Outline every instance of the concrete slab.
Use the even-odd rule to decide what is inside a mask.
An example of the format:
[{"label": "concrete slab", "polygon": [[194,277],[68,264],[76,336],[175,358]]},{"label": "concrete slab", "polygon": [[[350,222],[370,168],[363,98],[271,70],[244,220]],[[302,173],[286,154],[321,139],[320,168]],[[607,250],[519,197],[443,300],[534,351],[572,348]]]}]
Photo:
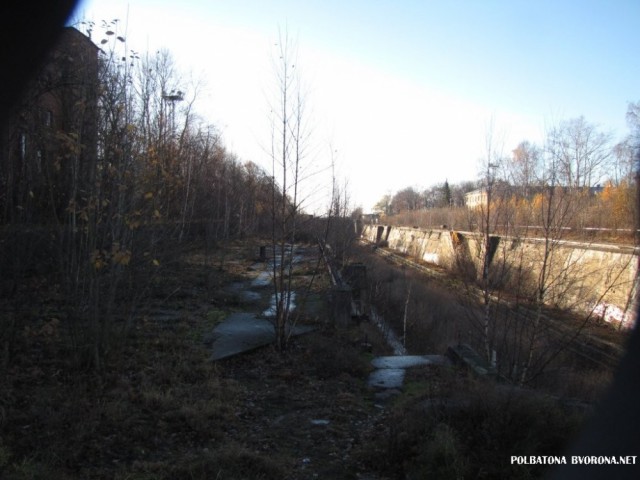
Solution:
[{"label": "concrete slab", "polygon": [[266,287],[272,284],[273,280],[273,274],[269,271],[265,270],[260,272],[251,282],[251,287],[255,287],[259,288]]},{"label": "concrete slab", "polygon": [[[255,314],[249,313],[234,313],[214,328],[213,334],[212,353],[210,360],[215,361],[255,349],[256,348],[267,345],[275,341],[275,334],[273,324],[266,319],[257,318]],[[292,336],[296,336],[313,331],[316,327],[308,326],[297,326],[293,328]]]},{"label": "concrete slab", "polygon": [[445,365],[450,363],[448,359],[442,355],[397,355],[395,356],[386,356],[374,358],[371,362],[372,366],[376,368],[370,375],[368,381],[368,386],[379,389],[402,389],[406,369],[426,365]]},{"label": "concrete slab", "polygon": [[370,375],[368,381],[368,385],[371,387],[383,389],[401,389],[403,384],[405,373],[405,368],[384,368],[373,371]]},{"label": "concrete slab", "polygon": [[446,355],[455,364],[464,365],[476,374],[480,376],[491,376],[495,377],[497,374],[495,367],[491,365],[472,348],[466,344],[458,344],[448,347]]},{"label": "concrete slab", "polygon": [[400,356],[386,356],[374,358],[371,363],[376,369],[404,369],[417,366],[426,365],[441,365],[449,363],[445,356],[441,355],[402,355]]},{"label": "concrete slab", "polygon": [[262,294],[258,292],[248,289],[245,283],[241,282],[234,282],[226,289],[231,293],[238,296],[243,302],[251,304],[260,302],[262,299]]}]

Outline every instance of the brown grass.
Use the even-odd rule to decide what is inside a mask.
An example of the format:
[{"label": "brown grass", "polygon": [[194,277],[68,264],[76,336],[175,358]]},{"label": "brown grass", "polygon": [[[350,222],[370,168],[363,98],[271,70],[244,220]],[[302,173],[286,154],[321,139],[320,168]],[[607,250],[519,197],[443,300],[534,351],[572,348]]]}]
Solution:
[{"label": "brown grass", "polygon": [[[323,304],[322,278],[313,294],[311,311],[301,318],[320,327],[316,333],[296,338],[283,354],[268,347],[212,364],[203,338],[225,314],[243,307],[240,299],[229,297],[223,286],[240,280],[254,260],[254,248],[232,244],[223,261],[215,262],[208,279],[197,253],[169,266],[152,287],[149,308],[136,317],[129,331],[116,324],[113,348],[102,371],[81,369],[70,346],[64,318],[56,316],[55,305],[44,301],[50,293],[41,282],[39,295],[17,324],[8,366],[0,372],[0,479],[189,479],[356,478],[360,475],[449,478],[472,477],[501,478],[507,455],[542,451],[557,455],[580,418],[564,415],[559,404],[541,396],[506,393],[451,369],[421,369],[409,371],[402,394],[382,411],[366,383],[372,356],[390,353],[380,332],[365,321],[346,330],[329,329]],[[398,328],[409,284],[413,286],[409,304],[409,348],[413,353],[442,353],[448,342],[455,338],[458,325],[452,298],[431,282],[363,256],[370,266],[369,279],[380,286],[377,299],[386,301],[385,310]],[[608,381],[594,372],[565,378],[562,383],[567,398],[589,390],[596,399],[599,383]],[[150,313],[156,306],[181,312],[170,319],[156,320]],[[505,468],[514,479],[539,472]],[[295,277],[303,283],[311,270],[300,267]],[[328,422],[319,426],[311,422],[318,419]]]},{"label": "brown grass", "polygon": [[508,388],[496,389],[495,385],[462,376],[452,371],[423,368],[412,372],[405,392],[392,407],[386,422],[371,434],[370,442],[361,453],[364,462],[381,472],[399,478],[436,478],[441,479],[476,478],[509,478],[518,479],[541,478],[545,471],[544,466],[510,465],[510,455],[560,455],[583,421],[582,415],[565,409],[557,401],[532,392]]}]

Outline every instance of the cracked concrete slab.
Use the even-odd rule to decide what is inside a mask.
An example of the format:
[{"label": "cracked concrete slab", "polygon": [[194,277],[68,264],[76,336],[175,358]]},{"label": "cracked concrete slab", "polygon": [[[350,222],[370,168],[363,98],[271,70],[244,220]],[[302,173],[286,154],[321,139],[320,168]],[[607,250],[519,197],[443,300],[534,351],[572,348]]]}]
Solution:
[{"label": "cracked concrete slab", "polygon": [[403,385],[406,369],[419,366],[428,365],[445,365],[450,363],[444,355],[399,355],[395,356],[384,356],[374,358],[371,362],[372,366],[377,369],[370,374],[367,384],[371,387],[382,389],[401,389]]},{"label": "cracked concrete slab", "polygon": [[[241,312],[232,314],[214,328],[213,334],[212,353],[210,360],[215,361],[249,351],[269,344],[275,342],[275,334],[273,324],[268,320],[256,317],[256,315],[252,313]],[[292,336],[296,336],[314,331],[316,327],[308,326],[295,326],[291,334]]]}]

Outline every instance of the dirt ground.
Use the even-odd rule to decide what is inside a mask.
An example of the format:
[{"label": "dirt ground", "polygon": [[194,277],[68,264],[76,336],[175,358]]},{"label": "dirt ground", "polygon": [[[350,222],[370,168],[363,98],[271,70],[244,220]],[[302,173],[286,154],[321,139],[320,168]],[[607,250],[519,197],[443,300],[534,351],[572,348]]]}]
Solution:
[{"label": "dirt ground", "polygon": [[[197,246],[162,265],[161,274],[154,277],[129,327],[117,316],[109,328],[110,348],[101,369],[87,367],[64,312],[64,305],[57,286],[36,275],[25,288],[34,293],[19,314],[1,320],[11,327],[12,337],[0,332],[3,349],[0,365],[0,479],[39,479],[190,480],[221,479],[358,479],[367,480],[437,478],[542,478],[542,468],[509,465],[510,455],[558,455],[583,421],[583,414],[531,392],[517,392],[474,379],[452,368],[422,367],[408,371],[402,394],[383,401],[367,384],[373,356],[391,354],[379,329],[364,320],[346,329],[333,329],[329,317],[326,274],[315,277],[299,322],[316,327],[316,331],[292,339],[285,353],[268,346],[215,362],[211,361],[212,331],[232,312],[263,312],[270,301],[270,286],[246,296],[241,288],[265,267],[256,264],[259,242],[229,243],[208,257]],[[312,248],[305,260],[294,268],[296,290],[308,285],[317,262]]]},{"label": "dirt ground", "polygon": [[[191,252],[166,269],[131,331],[119,336],[114,328],[114,343],[103,372],[80,368],[69,345],[69,333],[57,312],[55,294],[43,283],[38,291],[40,296],[23,316],[8,361],[0,374],[0,477],[8,479],[109,479],[234,479],[383,478],[372,474],[358,452],[385,413],[366,384],[372,355],[388,352],[376,328],[365,323],[341,332],[331,328],[323,306],[323,278],[315,282],[311,312],[300,320],[318,326],[316,332],[293,339],[284,354],[269,346],[213,363],[206,340],[213,327],[229,313],[263,305],[247,305],[228,286],[242,282],[253,273],[253,247],[233,245],[206,270],[199,251]],[[300,269],[300,276],[309,276],[313,262]]]}]

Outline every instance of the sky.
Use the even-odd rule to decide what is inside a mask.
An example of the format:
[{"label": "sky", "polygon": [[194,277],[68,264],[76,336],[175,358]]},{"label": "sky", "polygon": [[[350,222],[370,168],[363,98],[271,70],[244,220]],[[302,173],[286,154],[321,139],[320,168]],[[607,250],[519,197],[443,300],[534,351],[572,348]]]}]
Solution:
[{"label": "sky", "polygon": [[[316,186],[329,184],[326,174],[333,158],[336,176],[347,189],[352,205],[368,211],[383,196],[410,186],[420,190],[446,181],[453,183],[477,179],[489,129],[506,156],[523,140],[542,143],[545,130],[562,121],[581,116],[621,140],[628,132],[625,116],[629,102],[640,101],[640,6],[639,0],[254,0],[82,0],[69,22],[119,19],[129,47],[140,52],[170,51],[183,75],[185,92],[197,95],[195,107],[199,115],[218,128],[228,149],[242,161],[252,161],[270,170],[269,86],[274,77],[272,59],[279,32],[286,31],[297,43],[297,70],[305,87],[306,119],[313,127],[309,163],[318,174],[309,182]],[[316,189],[311,205],[320,206],[324,189]]]}]

